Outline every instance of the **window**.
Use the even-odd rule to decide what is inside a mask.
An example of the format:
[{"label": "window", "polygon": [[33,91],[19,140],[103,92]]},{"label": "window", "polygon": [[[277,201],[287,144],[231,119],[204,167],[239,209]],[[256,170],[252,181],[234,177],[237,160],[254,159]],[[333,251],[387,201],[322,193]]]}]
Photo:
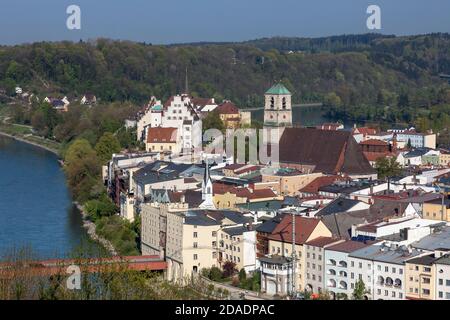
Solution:
[{"label": "window", "polygon": [[351,267],[354,267],[354,261],[351,261]]},{"label": "window", "polygon": [[198,233],[196,232],[194,232],[193,235],[194,238],[198,238]]},{"label": "window", "polygon": [[446,280],[446,286],[450,286],[450,280]]},{"label": "window", "polygon": [[429,295],[430,294],[430,290],[428,289],[422,289],[422,293],[425,295]]},{"label": "window", "polygon": [[196,254],[193,255],[193,260],[198,260],[198,255]]},{"label": "window", "polygon": [[384,293],[385,296],[388,296],[389,292],[388,290],[385,290]]},{"label": "window", "polygon": [[381,271],[381,265],[378,265],[377,267],[378,271]]},{"label": "window", "polygon": [[194,242],[193,245],[194,248],[197,248],[198,247],[198,243],[196,242]]},{"label": "window", "polygon": [[444,292],[440,291],[439,290],[438,295],[439,298],[443,298],[443,293]]},{"label": "window", "polygon": [[285,109],[286,109],[286,99],[284,96],[282,99],[282,108]]},{"label": "window", "polygon": [[359,263],[359,268],[362,269],[362,262]]},{"label": "window", "polygon": [[403,294],[401,293],[399,293],[399,299],[403,299]]},{"label": "window", "polygon": [[424,272],[431,272],[431,268],[429,267],[425,267],[423,268]]},{"label": "window", "polygon": [[443,279],[438,279],[438,283],[439,285],[443,285]]},{"label": "window", "polygon": [[394,291],[392,291],[392,297],[395,298],[396,296],[396,292]]},{"label": "window", "polygon": [[394,266],[392,269],[392,273],[396,273],[396,268]]},{"label": "window", "polygon": [[270,106],[273,110],[275,103],[274,97],[271,97],[270,104]]},{"label": "window", "polygon": [[402,275],[403,273],[403,269],[399,269],[399,274]]},{"label": "window", "polygon": [[216,237],[217,236],[217,232],[216,231],[212,231],[212,237]]},{"label": "window", "polygon": [[450,298],[450,293],[448,292],[446,292],[445,295],[445,299],[449,300]]},{"label": "window", "polygon": [[423,278],[422,281],[423,279],[422,283],[426,284],[430,284],[431,280],[430,282],[430,278]]}]

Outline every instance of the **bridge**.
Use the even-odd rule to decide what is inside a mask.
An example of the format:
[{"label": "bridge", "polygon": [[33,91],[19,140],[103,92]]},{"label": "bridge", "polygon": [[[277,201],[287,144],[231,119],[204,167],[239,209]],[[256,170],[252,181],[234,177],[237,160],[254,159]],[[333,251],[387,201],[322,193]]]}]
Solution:
[{"label": "bridge", "polygon": [[92,273],[105,272],[111,272],[124,270],[147,271],[165,271],[167,268],[167,262],[157,255],[148,255],[144,256],[118,256],[107,258],[68,259],[57,259],[38,261],[21,261],[12,263],[8,262],[0,263],[0,278],[9,277],[22,274],[38,276],[48,276],[66,274],[69,266],[78,266],[82,272]]}]

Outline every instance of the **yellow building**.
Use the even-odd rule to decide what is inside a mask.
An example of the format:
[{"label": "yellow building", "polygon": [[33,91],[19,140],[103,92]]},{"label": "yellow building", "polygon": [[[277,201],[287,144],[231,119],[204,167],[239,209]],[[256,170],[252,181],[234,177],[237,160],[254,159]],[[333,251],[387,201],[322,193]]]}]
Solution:
[{"label": "yellow building", "polygon": [[435,300],[435,268],[433,264],[435,259],[434,254],[431,254],[407,260],[405,265],[406,293],[407,299],[418,299]]},{"label": "yellow building", "polygon": [[155,127],[153,128],[148,128],[146,144],[146,151],[153,152],[177,152],[180,150],[179,143],[177,143],[177,128],[169,128]]},{"label": "yellow building", "polygon": [[220,229],[220,222],[210,218],[200,213],[195,215],[195,211],[188,213],[167,213],[166,259],[168,263],[168,279],[189,280],[195,273],[199,272],[204,268],[210,268],[218,265],[217,233]]},{"label": "yellow building", "polygon": [[251,125],[251,112],[241,112],[237,106],[230,101],[225,101],[219,105],[213,110],[218,113],[220,117],[226,128],[234,129],[242,126],[243,125]]},{"label": "yellow building", "polygon": [[442,200],[441,198],[432,200],[424,203],[423,206],[423,218],[426,219],[445,221],[450,222],[450,200],[447,195],[444,199],[444,204],[442,204]]},{"label": "yellow building", "polygon": [[445,151],[441,150],[439,158],[439,164],[442,166],[450,166],[450,153],[449,151]]},{"label": "yellow building", "polygon": [[294,196],[300,194],[299,190],[303,189],[307,185],[317,178],[322,176],[322,173],[310,173],[306,174],[299,171],[295,169],[287,168],[281,168],[277,169],[273,168],[265,168],[261,170],[262,180],[262,184],[271,185],[278,194],[285,195]]},{"label": "yellow building", "polygon": [[235,209],[237,204],[241,204],[257,202],[276,200],[282,200],[283,196],[278,195],[270,189],[252,189],[244,187],[235,187],[222,184],[216,183],[213,186],[213,193],[214,191],[213,199],[216,209]]},{"label": "yellow building", "polygon": [[[296,268],[296,286],[298,291],[303,291],[306,286],[306,260],[305,243],[314,239],[321,237],[331,237],[332,235],[331,231],[327,228],[323,222],[319,219],[296,216],[295,223],[296,234],[295,241],[295,252],[297,261]],[[292,257],[292,215],[286,214],[278,225],[274,230],[271,235],[268,236],[269,240],[269,254],[279,256]]]}]

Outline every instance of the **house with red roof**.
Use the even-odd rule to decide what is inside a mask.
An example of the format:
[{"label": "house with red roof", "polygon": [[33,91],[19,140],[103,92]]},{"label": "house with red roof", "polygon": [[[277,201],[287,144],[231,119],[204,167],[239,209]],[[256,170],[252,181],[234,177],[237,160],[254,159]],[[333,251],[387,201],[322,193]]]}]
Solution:
[{"label": "house with red roof", "polygon": [[226,100],[217,106],[218,107],[213,110],[218,113],[226,128],[230,128],[232,129],[237,128],[244,124],[249,126],[251,122],[251,116],[249,112],[242,112],[235,104],[228,100]]}]

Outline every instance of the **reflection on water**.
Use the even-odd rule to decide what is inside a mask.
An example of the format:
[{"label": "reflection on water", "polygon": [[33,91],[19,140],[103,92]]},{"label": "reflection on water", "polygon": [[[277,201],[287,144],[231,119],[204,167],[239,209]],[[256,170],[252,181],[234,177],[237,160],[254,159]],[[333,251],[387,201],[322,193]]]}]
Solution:
[{"label": "reflection on water", "polygon": [[0,136],[0,166],[1,170],[0,181],[0,256],[13,249],[28,247],[37,255],[42,258],[65,257],[75,248],[87,241],[87,235],[82,226],[81,216],[71,202],[70,194],[65,183],[65,177],[57,162],[56,156],[48,151],[8,138]]}]

